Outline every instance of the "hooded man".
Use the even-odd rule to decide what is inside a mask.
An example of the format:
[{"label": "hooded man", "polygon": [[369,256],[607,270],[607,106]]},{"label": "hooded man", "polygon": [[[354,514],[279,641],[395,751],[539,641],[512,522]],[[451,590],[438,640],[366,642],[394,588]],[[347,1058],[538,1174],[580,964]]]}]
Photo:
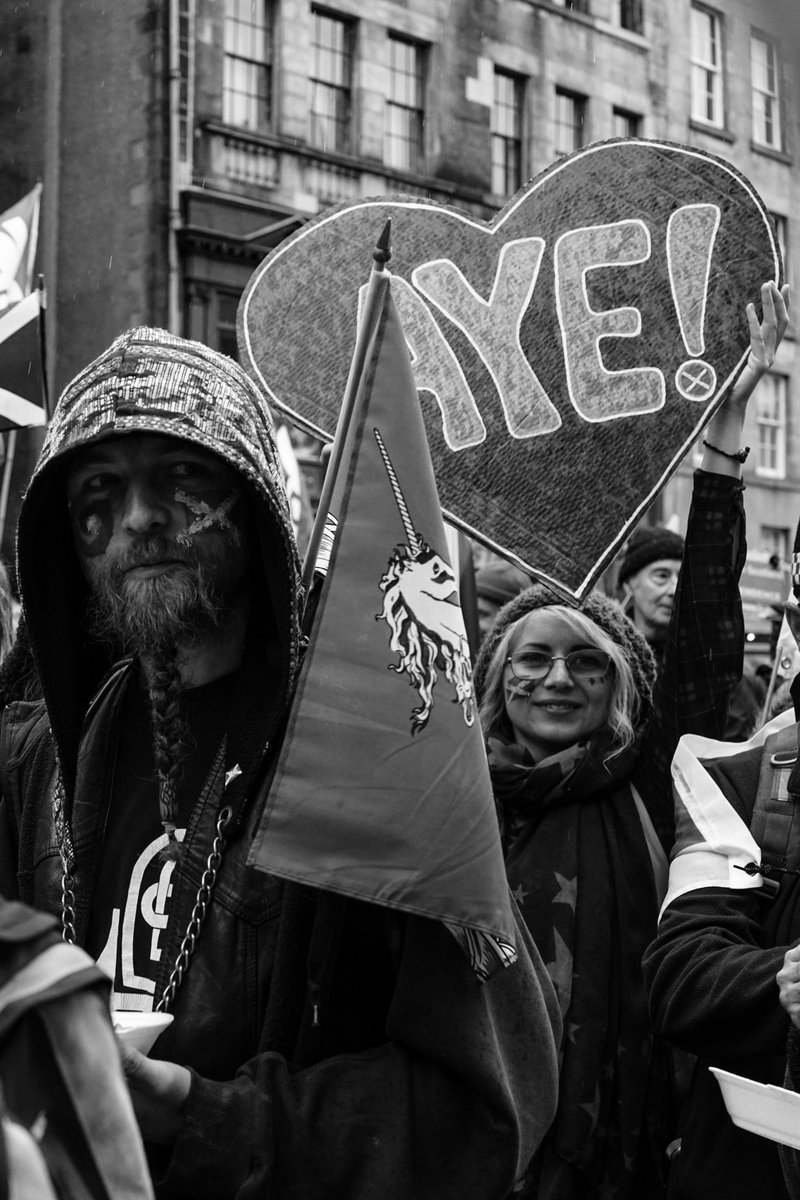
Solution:
[{"label": "hooded man", "polygon": [[0,885],[7,895],[60,915],[65,939],[86,947],[113,979],[112,1007],[175,1016],[148,1058],[127,1049],[123,1061],[159,1197],[212,1198],[263,1196],[503,1200],[520,1177],[555,1112],[557,1019],[551,990],[533,945],[520,932],[517,963],[481,985],[443,924],[282,882],[247,865],[247,854],[264,806],[263,780],[289,704],[300,653],[298,560],[268,411],[252,381],[227,357],[158,330],[141,327],[123,335],[65,389],[22,507],[18,532],[18,571],[30,655],[19,644],[6,670],[6,698],[21,679],[29,697],[6,705],[1,732]]}]

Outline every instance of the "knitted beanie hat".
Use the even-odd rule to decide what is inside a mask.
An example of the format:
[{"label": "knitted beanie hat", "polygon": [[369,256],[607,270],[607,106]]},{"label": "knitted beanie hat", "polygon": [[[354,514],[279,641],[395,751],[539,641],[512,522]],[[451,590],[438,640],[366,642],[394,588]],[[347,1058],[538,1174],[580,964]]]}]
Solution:
[{"label": "knitted beanie hat", "polygon": [[[600,593],[592,593],[581,602],[579,610],[609,636],[623,652],[630,667],[641,707],[639,722],[644,723],[652,709],[652,695],[657,669],[655,659],[647,642],[617,602]],[[498,613],[493,624],[482,645],[474,670],[474,682],[478,701],[482,700],[488,667],[508,626],[535,610],[565,602],[544,585],[537,584],[528,589],[505,605]]]},{"label": "knitted beanie hat", "polygon": [[618,581],[620,585],[631,576],[652,562],[662,559],[681,560],[684,549],[684,539],[678,534],[663,526],[645,526],[637,529],[630,539],[626,550],[621,559],[618,575]]},{"label": "knitted beanie hat", "polygon": [[488,563],[478,569],[475,576],[475,590],[477,595],[502,605],[530,586],[530,578],[521,570],[506,562]]}]

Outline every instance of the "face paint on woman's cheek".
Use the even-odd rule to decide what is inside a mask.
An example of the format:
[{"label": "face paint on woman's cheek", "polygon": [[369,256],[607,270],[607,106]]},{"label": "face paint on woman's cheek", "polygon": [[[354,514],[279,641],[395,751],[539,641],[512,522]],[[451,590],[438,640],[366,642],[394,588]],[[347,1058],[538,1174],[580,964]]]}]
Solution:
[{"label": "face paint on woman's cheek", "polygon": [[506,700],[509,701],[516,699],[528,699],[536,685],[536,681],[527,681],[523,683],[515,683],[509,682],[505,684]]},{"label": "face paint on woman's cheek", "polygon": [[189,546],[197,535],[215,528],[219,529],[233,545],[239,546],[241,539],[240,530],[228,516],[241,495],[237,489],[224,497],[216,506],[177,487],[174,500],[184,506],[194,518],[187,529],[178,534],[176,539],[181,545]]},{"label": "face paint on woman's cheek", "polygon": [[107,502],[98,501],[84,505],[70,504],[70,513],[79,551],[86,557],[91,558],[97,557],[105,553],[112,535],[112,522],[110,509]]}]

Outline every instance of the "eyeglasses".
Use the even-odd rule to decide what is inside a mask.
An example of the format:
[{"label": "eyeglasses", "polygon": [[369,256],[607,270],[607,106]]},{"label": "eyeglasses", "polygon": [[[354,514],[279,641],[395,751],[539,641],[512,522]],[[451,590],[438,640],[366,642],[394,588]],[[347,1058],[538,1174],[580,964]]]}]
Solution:
[{"label": "eyeglasses", "polygon": [[602,650],[589,648],[576,650],[564,656],[552,656],[538,650],[523,650],[509,656],[506,661],[510,664],[515,677],[525,680],[543,680],[550,672],[554,663],[559,660],[564,663],[570,675],[575,679],[605,676],[611,667],[611,657]]}]

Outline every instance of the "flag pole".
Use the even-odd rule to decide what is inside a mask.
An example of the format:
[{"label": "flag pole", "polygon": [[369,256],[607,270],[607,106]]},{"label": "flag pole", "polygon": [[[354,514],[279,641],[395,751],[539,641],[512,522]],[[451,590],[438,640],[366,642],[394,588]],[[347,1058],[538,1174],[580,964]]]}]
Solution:
[{"label": "flag pole", "polygon": [[52,416],[49,406],[49,394],[47,374],[46,339],[46,294],[43,274],[38,274],[37,289],[39,296],[39,343],[42,371],[42,402],[44,411],[48,420]]},{"label": "flag pole", "polygon": [[368,349],[377,321],[390,276],[385,267],[391,257],[391,218],[388,218],[373,251],[373,262],[354,351],[337,424],[333,445],[321,490],[318,507],[310,536],[303,567],[303,584],[308,598],[312,586],[316,564],[325,529],[336,480],[341,467],[348,432],[355,414],[356,402]]},{"label": "flag pole", "polygon": [[2,484],[0,488],[0,546],[4,537],[11,480],[14,464],[16,444],[16,429],[10,429],[7,435],[3,468]]}]

